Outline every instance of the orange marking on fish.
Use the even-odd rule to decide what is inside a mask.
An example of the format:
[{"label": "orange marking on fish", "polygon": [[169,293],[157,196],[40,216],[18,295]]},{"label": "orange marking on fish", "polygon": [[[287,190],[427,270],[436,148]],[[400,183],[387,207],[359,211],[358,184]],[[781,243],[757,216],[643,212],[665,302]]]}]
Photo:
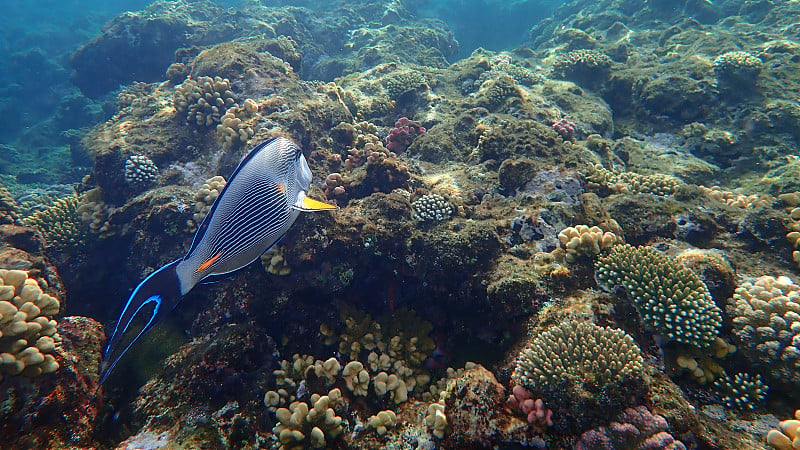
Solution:
[{"label": "orange marking on fish", "polygon": [[196,270],[196,272],[199,272],[204,270],[207,268],[217,260],[222,254],[223,253],[218,253],[218,254],[214,256],[200,265]]},{"label": "orange marking on fish", "polygon": [[286,192],[286,188],[285,184],[281,183],[277,183],[277,187],[281,194],[285,194]]}]

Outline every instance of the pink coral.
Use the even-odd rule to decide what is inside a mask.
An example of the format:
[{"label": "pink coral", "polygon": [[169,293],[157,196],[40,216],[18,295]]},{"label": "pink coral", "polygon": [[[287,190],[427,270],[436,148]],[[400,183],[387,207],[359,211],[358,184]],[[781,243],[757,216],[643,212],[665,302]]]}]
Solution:
[{"label": "pink coral", "polygon": [[545,408],[543,399],[534,399],[532,393],[522,386],[518,385],[513,387],[512,394],[508,398],[506,404],[513,412],[518,413],[525,417],[529,424],[541,430],[545,428],[553,425],[552,416],[552,410]]},{"label": "pink coral", "polygon": [[557,132],[561,136],[564,141],[574,141],[577,128],[576,124],[564,118],[562,119],[552,125],[553,130]]},{"label": "pink coral", "polygon": [[419,121],[413,121],[405,117],[396,120],[395,127],[390,130],[386,140],[386,148],[391,151],[396,152],[401,152],[408,148],[416,137],[426,133],[426,128],[422,126]]},{"label": "pink coral", "polygon": [[664,417],[651,413],[644,405],[633,408],[629,408],[621,413],[607,426],[603,426],[592,429],[583,433],[575,445],[575,450],[687,450],[682,442],[678,441],[667,431],[669,427]]}]

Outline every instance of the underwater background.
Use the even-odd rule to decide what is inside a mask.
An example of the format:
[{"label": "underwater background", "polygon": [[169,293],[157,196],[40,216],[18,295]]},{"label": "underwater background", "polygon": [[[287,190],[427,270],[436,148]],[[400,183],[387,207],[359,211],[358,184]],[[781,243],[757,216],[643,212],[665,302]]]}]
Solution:
[{"label": "underwater background", "polygon": [[[800,449],[800,23],[800,2],[792,0],[692,0],[506,1],[494,0],[260,1],[9,1],[0,20],[0,295],[0,449],[508,448],[587,449]],[[130,294],[149,274],[188,253],[198,229],[243,157],[259,143],[279,135],[298,143],[314,175],[307,196],[339,206],[338,210],[301,214],[282,240],[254,262],[221,281],[193,288],[163,322],[133,346],[102,385],[98,376],[106,343]]]}]

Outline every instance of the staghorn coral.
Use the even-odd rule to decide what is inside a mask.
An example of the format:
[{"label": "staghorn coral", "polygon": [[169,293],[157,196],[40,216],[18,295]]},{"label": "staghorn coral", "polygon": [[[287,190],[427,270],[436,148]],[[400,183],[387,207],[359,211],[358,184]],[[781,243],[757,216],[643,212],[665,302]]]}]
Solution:
[{"label": "staghorn coral", "polygon": [[42,234],[46,246],[63,249],[80,247],[85,243],[86,233],[82,220],[82,214],[78,211],[79,203],[79,198],[77,194],[73,194],[57,201],[49,207],[23,219],[23,224],[36,229]]},{"label": "staghorn coral", "polygon": [[126,182],[131,185],[138,185],[140,186],[152,183],[158,174],[158,168],[151,159],[144,155],[132,155],[125,161],[124,168],[124,173]]},{"label": "staghorn coral", "polygon": [[444,221],[450,218],[453,214],[453,208],[449,201],[441,195],[435,194],[427,194],[412,203],[413,213],[413,218],[420,222],[432,222],[432,223]]},{"label": "staghorn coral", "polygon": [[607,256],[599,258],[596,264],[595,277],[599,287],[612,293],[617,287],[622,287],[647,326],[670,340],[702,348],[711,346],[715,341],[722,323],[721,312],[714,302],[708,289],[695,272],[668,258],[651,247],[633,247],[626,244],[613,247]]},{"label": "staghorn coral", "polygon": [[15,375],[36,376],[56,371],[59,366],[52,354],[61,341],[56,329],[57,323],[50,317],[59,313],[60,303],[57,299],[43,292],[39,283],[28,276],[26,271],[0,269],[0,379],[5,375]]},{"label": "staghorn coral", "polygon": [[617,384],[627,379],[632,379],[642,376],[644,369],[644,362],[639,349],[631,337],[621,330],[598,326],[589,322],[564,321],[560,324],[552,327],[533,338],[520,353],[516,359],[512,379],[516,383],[537,392],[555,391],[565,380],[590,392],[597,392],[607,385]]},{"label": "staghorn coral", "polygon": [[[597,226],[589,227],[585,225],[578,225],[574,227],[568,227],[559,232],[558,238],[565,249],[565,260],[568,262],[573,262],[581,255],[597,256],[602,251],[607,250],[618,244],[624,243],[623,239],[612,232],[603,230]],[[619,226],[613,219],[609,224],[611,228],[619,230]]]},{"label": "staghorn coral", "polygon": [[668,432],[669,426],[664,417],[651,413],[644,405],[633,408],[629,408],[617,415],[609,425],[600,427],[584,432],[575,444],[574,450],[686,450],[685,444],[677,440]]},{"label": "staghorn coral", "polygon": [[258,114],[258,106],[254,100],[246,99],[241,107],[237,106],[230,107],[220,119],[220,123],[217,126],[218,137],[225,149],[230,149],[235,147],[240,144],[246,144],[251,137],[255,134],[251,121]]},{"label": "staghorn coral", "polygon": [[768,388],[763,382],[759,374],[753,375],[746,373],[737,373],[730,377],[725,377],[717,379],[713,384],[722,397],[723,403],[731,409],[754,409],[766,396]]},{"label": "staghorn coral", "polygon": [[210,127],[221,122],[222,117],[228,109],[236,105],[234,97],[230,87],[230,81],[217,76],[213,78],[205,76],[201,76],[196,80],[189,78],[175,88],[173,99],[173,105],[178,112],[184,114],[188,123],[200,126]]},{"label": "staghorn coral", "polygon": [[735,335],[742,342],[741,351],[751,362],[768,369],[770,378],[783,383],[800,383],[800,287],[787,277],[762,276],[754,280],[744,282],[737,288],[727,307],[727,311],[731,318]]},{"label": "staghorn coral", "polygon": [[598,190],[604,188],[616,193],[645,193],[663,196],[673,195],[682,183],[678,178],[663,174],[643,175],[631,172],[618,172],[606,169],[601,164],[590,164],[585,171],[584,175],[587,181],[587,185],[591,188]]},{"label": "staghorn coral", "polygon": [[800,410],[795,410],[794,419],[789,419],[779,422],[779,429],[772,429],[767,433],[766,440],[769,446],[776,450],[800,450]]}]

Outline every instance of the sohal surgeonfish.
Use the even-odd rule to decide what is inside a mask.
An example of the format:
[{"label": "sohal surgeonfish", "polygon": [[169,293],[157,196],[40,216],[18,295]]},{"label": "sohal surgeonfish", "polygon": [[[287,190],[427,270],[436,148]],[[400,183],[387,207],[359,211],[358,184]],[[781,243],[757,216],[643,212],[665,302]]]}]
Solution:
[{"label": "sohal surgeonfish", "polygon": [[[125,305],[106,347],[100,370],[100,383],[104,382],[120,359],[133,344],[163,319],[193,287],[200,283],[217,281],[250,264],[279,241],[295,221],[301,211],[333,210],[338,208],[305,196],[313,176],[300,148],[292,141],[279,137],[264,141],[249,151],[232,174],[197,231],[187,255],[153,272],[138,285]],[[141,314],[144,321],[142,326],[131,328],[132,322]]]}]

